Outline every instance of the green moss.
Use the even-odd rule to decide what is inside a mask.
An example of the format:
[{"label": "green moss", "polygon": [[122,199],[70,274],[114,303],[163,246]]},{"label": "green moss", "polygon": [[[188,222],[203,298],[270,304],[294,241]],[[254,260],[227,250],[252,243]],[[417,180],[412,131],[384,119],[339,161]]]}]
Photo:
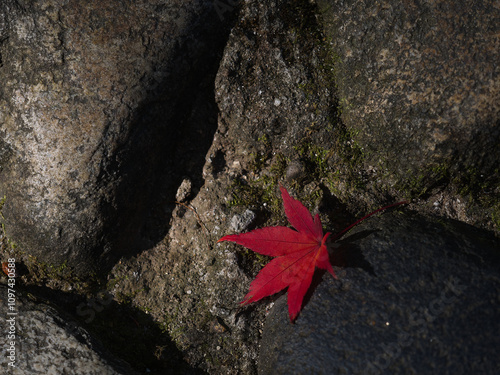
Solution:
[{"label": "green moss", "polygon": [[[126,293],[119,292],[117,293],[116,294],[114,299],[119,303],[122,304],[128,304],[132,303],[132,302],[138,294],[142,292],[146,292],[147,293],[150,289],[149,287],[145,286],[145,287],[133,290],[131,290]],[[145,312],[148,312],[149,310],[146,306],[141,306],[138,308]],[[125,276],[126,277],[120,278],[120,282],[122,280],[126,280],[129,278]],[[108,285],[108,291],[112,291],[110,290]]]},{"label": "green moss", "polygon": [[273,177],[265,176],[249,182],[242,179],[236,179],[232,182],[231,187],[233,194],[233,198],[229,203],[229,207],[238,206],[242,206],[260,210],[264,208],[268,211],[275,212],[279,211],[279,201],[275,195],[275,190],[277,182]]},{"label": "green moss", "polygon": [[[354,135],[344,127],[338,125],[333,134],[335,145],[329,150],[314,143],[311,138],[305,137],[292,147],[289,156],[279,153],[274,156],[269,167],[270,155],[264,160],[252,161],[252,174],[256,178],[236,179],[232,184],[233,198],[230,202],[229,206],[243,206],[259,210],[263,209],[278,219],[283,218],[282,211],[282,204],[278,191],[278,184],[285,179],[286,171],[288,166],[292,160],[299,161],[305,170],[302,177],[297,180],[290,180],[286,182],[287,186],[294,189],[300,200],[311,207],[316,206],[321,198],[320,185],[324,183],[332,192],[341,178],[350,186],[359,189],[364,187],[364,183],[358,170],[364,159],[363,149],[354,140]],[[305,192],[303,187],[312,183],[318,184],[312,191]]]},{"label": "green moss", "polygon": [[8,198],[4,195],[0,200],[0,218],[2,222],[0,226],[0,236],[2,240],[0,245],[0,249],[5,256],[16,258],[16,262],[22,263],[26,267],[28,271],[24,278],[24,283],[28,284],[36,284],[41,285],[51,283],[53,285],[58,284],[60,288],[64,289],[70,287],[78,293],[87,293],[95,288],[100,288],[102,280],[94,273],[82,281],[76,274],[72,268],[68,266],[66,262],[59,264],[52,264],[39,261],[37,257],[27,254],[17,246],[17,244],[6,235],[4,220],[2,210]]},{"label": "green moss", "polygon": [[431,165],[421,170],[417,173],[413,170],[408,169],[403,175],[408,177],[399,180],[394,187],[399,191],[403,192],[407,199],[426,198],[437,187],[446,185],[450,180],[450,174],[448,165],[444,162],[439,164]]},{"label": "green moss", "polygon": [[323,177],[325,177],[328,171],[328,159],[330,152],[321,147],[314,144],[309,140],[305,138],[298,146],[293,146],[300,160],[304,162],[308,178],[315,180],[319,180]]},{"label": "green moss", "polygon": [[[311,210],[318,206],[323,197],[323,187],[327,187],[333,193],[341,183],[349,190],[364,188],[364,182],[357,169],[363,160],[363,153],[359,146],[352,140],[352,136],[347,130],[339,128],[334,147],[327,149],[317,145],[308,137],[304,138],[290,148],[288,156],[279,153],[274,156],[270,165],[266,162],[267,167],[263,169],[254,168],[249,176],[233,181],[232,186],[233,198],[230,202],[230,206],[244,206],[260,213],[260,220],[259,225],[273,225],[286,223],[278,187],[279,182],[283,182],[286,187],[293,190],[295,197],[305,204]],[[304,172],[296,179],[286,179],[286,170],[292,160],[299,163],[304,168]],[[259,263],[265,263],[268,259],[254,259]]]},{"label": "green moss", "polygon": [[[128,276],[124,275],[118,277],[114,277],[109,280],[108,281],[106,285],[106,290],[111,291],[112,291],[117,284],[124,280],[128,279]],[[118,268],[119,267],[115,268],[118,269]]]},{"label": "green moss", "polygon": [[[331,191],[336,190],[336,182],[341,179],[351,188],[359,189],[364,188],[364,182],[360,173],[361,166],[366,156],[363,149],[356,141],[356,135],[354,131],[347,128],[341,121],[342,101],[338,101],[328,108],[319,108],[321,101],[318,96],[326,88],[333,92],[337,92],[337,66],[340,61],[339,56],[333,50],[330,38],[325,36],[322,23],[317,20],[322,18],[317,6],[306,0],[301,1],[294,1],[288,10],[283,10],[283,16],[288,23],[295,26],[297,42],[303,50],[303,55],[314,56],[317,62],[313,69],[315,73],[307,82],[298,84],[299,89],[304,93],[310,107],[317,111],[325,111],[329,114],[327,124],[322,126],[326,130],[330,131],[334,140],[334,147],[327,150],[315,145],[306,137],[295,147],[300,156],[307,164],[308,173],[312,176],[311,180],[324,181]],[[311,134],[314,130],[314,123],[307,131]],[[334,163],[329,159],[334,156]]]},{"label": "green moss", "polygon": [[28,285],[32,284],[37,285],[44,285],[56,289],[66,290],[70,289],[75,293],[86,295],[102,290],[104,285],[103,277],[93,273],[83,279],[79,278],[74,269],[65,262],[61,264],[50,264],[45,262],[41,262],[35,257],[31,255],[19,257],[28,270],[26,274],[24,282]]},{"label": "green moss", "polygon": [[[244,248],[239,251],[240,255],[246,258],[246,262],[249,263],[247,262],[253,263],[251,267],[252,267],[251,273],[255,273],[257,272],[269,262],[272,258],[255,252]],[[242,267],[248,270],[244,263],[243,265],[242,263]]]},{"label": "green moss", "polygon": [[358,134],[358,131],[349,129],[343,124],[339,124],[336,128],[334,134],[336,141],[336,152],[342,160],[342,162],[348,166],[350,170],[355,169],[361,166],[366,157],[365,153],[362,147],[356,142],[356,138]]},{"label": "green moss", "polygon": [[[263,157],[261,154],[253,155],[253,159],[250,165],[253,175],[260,176],[250,180],[236,179],[232,182],[231,187],[233,194],[233,198],[229,203],[229,207],[238,206],[243,206],[255,209],[261,209],[265,206],[265,210],[275,214],[279,212],[281,204],[276,194],[278,183],[284,176],[288,160],[284,155],[280,154],[276,155],[269,169],[270,174],[262,174],[262,171],[271,157],[271,151]],[[267,135],[258,139],[267,143]],[[266,149],[271,150],[269,145]]]},{"label": "green moss", "polygon": [[2,218],[3,219],[4,219],[3,214],[2,216],[1,212],[6,201],[6,195],[4,195],[0,200],[0,215]]},{"label": "green moss", "polygon": [[57,266],[42,262],[38,261],[36,257],[30,255],[27,264],[28,269],[33,281],[38,282],[42,282],[48,279],[52,279],[65,280],[68,276],[70,272],[67,268],[66,262],[61,265]]},{"label": "green moss", "polygon": [[[280,17],[289,27],[291,38],[282,41],[281,46],[284,51],[283,55],[290,64],[295,64],[294,59],[298,56],[314,56],[300,61],[305,66],[309,65],[312,73],[306,82],[298,83],[298,88],[304,93],[309,109],[321,113],[328,113],[328,122],[322,124],[320,129],[330,131],[335,145],[329,149],[323,149],[313,142],[309,138],[317,129],[313,122],[306,130],[306,137],[294,147],[301,162],[305,163],[306,173],[310,178],[305,181],[300,181],[302,185],[315,181],[323,183],[332,191],[336,191],[341,180],[348,190],[365,188],[365,182],[361,172],[361,167],[366,157],[363,149],[355,140],[356,134],[341,123],[340,116],[342,102],[333,103],[322,99],[319,95],[325,92],[325,88],[332,92],[337,92],[337,69],[340,59],[333,49],[331,38],[326,36],[324,32],[323,17],[317,5],[307,0],[293,0],[280,10]],[[301,186],[292,186],[297,190],[301,190]],[[293,41],[292,45],[288,45],[289,39]],[[288,155],[291,160],[296,157]]]},{"label": "green moss", "polygon": [[295,59],[299,56],[305,56],[304,63],[308,65],[310,56],[314,56],[317,64],[312,67],[315,75],[311,79],[304,83],[299,83],[298,86],[304,93],[307,99],[313,101],[323,87],[335,87],[335,67],[339,57],[333,51],[331,47],[331,40],[325,36],[322,25],[318,20],[321,16],[316,4],[307,0],[292,0],[287,3],[287,6],[281,7],[279,14],[280,19],[288,26],[289,32],[288,38],[284,38],[280,42],[280,48],[282,49],[285,60],[291,65],[295,64]]},{"label": "green moss", "polygon": [[[464,170],[456,170],[455,163],[451,162],[445,162],[429,166],[416,173],[412,170],[406,171],[405,176],[410,176],[400,180],[396,187],[400,190],[406,192],[407,198],[424,198],[430,195],[437,189],[441,190],[447,187],[468,201],[473,202],[484,208],[489,208],[498,203],[500,198],[498,188],[498,181],[495,177],[491,178],[485,178],[477,168],[471,167]],[[491,175],[498,176],[498,169]]]},{"label": "green moss", "polygon": [[464,196],[470,196],[475,199],[484,200],[484,205],[489,206],[498,202],[500,193],[499,189],[500,183],[499,174],[500,170],[498,168],[489,173],[480,171],[476,166],[469,166],[463,171],[458,171],[454,177],[450,181],[457,186],[461,195]]}]

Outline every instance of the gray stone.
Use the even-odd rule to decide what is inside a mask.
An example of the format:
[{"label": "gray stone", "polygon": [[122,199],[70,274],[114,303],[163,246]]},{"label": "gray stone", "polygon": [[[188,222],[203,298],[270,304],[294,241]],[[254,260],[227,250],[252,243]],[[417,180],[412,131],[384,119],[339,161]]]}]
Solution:
[{"label": "gray stone", "polygon": [[298,180],[303,177],[304,177],[305,172],[305,168],[303,164],[299,161],[294,161],[290,163],[289,164],[286,170],[286,179],[289,180]]},{"label": "gray stone", "polygon": [[500,309],[500,241],[489,233],[458,222],[428,218],[410,213],[386,213],[382,217],[372,218],[355,228],[331,250],[333,263],[343,268],[336,268],[338,281],[326,274],[294,324],[289,322],[285,295],[279,298],[267,319],[261,344],[258,374],[314,374],[443,373],[466,374],[474,373],[491,374],[500,372],[500,362],[496,353],[500,346],[498,313]]},{"label": "gray stone", "polygon": [[[238,23],[231,32],[216,78],[216,100],[220,111],[219,126],[208,156],[215,161],[217,155],[224,155],[224,166],[206,166],[205,172],[216,176],[221,171],[235,175],[245,174],[250,170],[257,173],[277,162],[278,156],[285,156],[291,159],[298,159],[296,148],[303,142],[320,146],[327,150],[336,143],[331,133],[334,126],[331,112],[336,103],[333,93],[333,82],[328,81],[322,59],[322,47],[318,42],[318,36],[308,32],[316,26],[311,18],[312,13],[311,4],[294,9],[297,5],[278,0],[255,1],[243,1]],[[309,29],[302,33],[301,26]],[[314,23],[303,26],[310,21]]]},{"label": "gray stone", "polygon": [[254,212],[250,210],[247,209],[246,211],[241,214],[234,215],[232,219],[231,220],[230,228],[234,231],[238,233],[247,230],[247,229],[252,223],[255,220],[256,216]]},{"label": "gray stone", "polygon": [[[2,318],[0,322],[0,329],[3,333],[0,337],[0,344],[4,352],[14,344],[15,351],[6,355],[2,355],[0,359],[0,367],[7,373],[15,375],[32,374],[73,374],[77,375],[120,374],[135,374],[128,364],[122,361],[111,357],[92,336],[76,322],[69,321],[52,307],[41,303],[34,303],[19,293],[18,288],[14,288],[17,292],[12,311],[7,303],[7,286],[0,285],[1,300],[0,311]],[[10,330],[12,320],[16,330]],[[8,358],[12,353],[14,358]],[[8,337],[12,334],[16,337]]]},{"label": "gray stone", "polygon": [[7,0],[0,4],[0,183],[0,196],[6,197],[3,213],[6,232],[25,252],[49,264],[66,263],[82,274],[98,269],[114,255],[126,252],[134,246],[148,209],[157,171],[169,169],[179,131],[180,112],[192,105],[191,98],[216,57],[215,41],[220,40],[220,31],[223,26],[213,10],[211,1],[186,0],[125,2],[121,1],[91,2],[53,0],[23,2]]},{"label": "gray stone", "polygon": [[177,191],[176,196],[176,201],[178,202],[182,202],[186,200],[191,195],[192,191],[192,184],[191,180],[187,179],[183,179],[183,180]]},{"label": "gray stone", "polygon": [[468,1],[438,2],[402,1],[354,1],[318,0],[326,31],[337,59],[335,63],[336,79],[343,120],[364,152],[366,166],[375,167],[383,183],[399,184],[420,194],[447,182],[467,184],[471,190],[480,190],[489,195],[495,190],[498,198],[500,147],[500,64],[500,10],[494,1],[476,2],[473,8]]}]

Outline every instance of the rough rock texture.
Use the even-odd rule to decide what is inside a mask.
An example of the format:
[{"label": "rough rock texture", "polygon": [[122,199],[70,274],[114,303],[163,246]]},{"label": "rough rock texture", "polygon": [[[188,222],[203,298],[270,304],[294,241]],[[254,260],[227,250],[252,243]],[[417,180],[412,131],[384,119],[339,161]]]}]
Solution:
[{"label": "rough rock texture", "polygon": [[[423,178],[410,189],[402,189],[396,174],[368,164],[367,146],[361,146],[356,127],[367,124],[353,124],[343,109],[348,128],[339,119],[339,106],[335,95],[342,41],[324,36],[330,12],[319,13],[314,3],[308,0],[215,1],[207,12],[187,12],[208,1],[159,3],[150,14],[159,19],[142,18],[142,23],[127,23],[127,30],[137,24],[158,31],[164,21],[175,29],[191,14],[179,39],[160,38],[167,46],[162,50],[156,38],[144,39],[160,68],[148,70],[137,85],[123,87],[123,101],[139,100],[138,110],[130,109],[131,128],[126,120],[121,121],[122,133],[112,121],[101,149],[114,162],[96,180],[104,185],[96,190],[89,185],[90,193],[106,192],[102,207],[110,219],[110,228],[102,223],[103,244],[121,234],[124,243],[137,250],[135,255],[122,257],[109,274],[107,285],[101,287],[112,294],[117,310],[105,309],[95,316],[101,323],[101,340],[120,346],[124,341],[145,348],[154,366],[139,366],[128,351],[121,355],[140,371],[164,374],[182,356],[191,372],[256,374],[257,370],[258,346],[264,319],[275,298],[243,307],[238,304],[246,293],[249,283],[268,260],[233,244],[216,242],[223,235],[269,225],[286,225],[278,187],[280,182],[312,211],[320,214],[325,229],[336,233],[366,212],[408,197],[421,197],[410,208],[473,222],[465,200],[445,190],[423,195],[428,180]],[[196,35],[218,38],[216,34],[204,33],[198,27],[211,27],[210,17],[218,18],[222,10],[235,10],[238,2],[239,13],[224,50],[209,49],[215,55],[220,52],[217,76],[208,66],[209,57]],[[123,48],[123,68],[119,74],[129,77],[142,60],[132,53],[136,33],[118,33],[124,42],[115,48]],[[99,25],[113,27],[98,18],[91,31],[81,33],[79,46],[94,46],[100,57],[87,66],[98,68],[102,58],[109,67],[114,60],[84,36],[99,33]],[[500,219],[500,202],[492,202],[496,187],[488,180],[483,187],[480,179],[475,182],[484,198],[483,207],[497,206]],[[2,147],[3,179],[17,151],[9,147]],[[5,68],[16,51],[8,39],[3,39],[2,58]],[[21,277],[24,283],[41,283],[35,266],[27,264],[28,274]],[[209,70],[191,78],[192,85],[184,81],[198,61]],[[151,5],[134,2],[130,7],[139,14]],[[8,193],[4,205],[7,220],[13,207]],[[126,200],[137,186],[143,195],[134,200]],[[440,184],[446,185],[455,175],[446,171]],[[114,139],[120,140],[118,151],[108,150]],[[478,217],[486,222],[492,218],[489,213],[479,212]],[[82,290],[82,281],[74,280],[74,290]],[[0,232],[2,255],[8,250]],[[89,98],[99,95],[86,85]],[[110,20],[121,20],[120,12],[114,12]],[[108,116],[108,112],[96,111],[96,116]],[[81,105],[77,110],[85,114],[86,105]],[[76,209],[67,205],[67,216]],[[88,295],[91,305],[98,296]],[[152,142],[158,146],[143,152]],[[119,316],[128,324],[116,324]],[[114,323],[114,330],[106,329],[108,323]],[[140,244],[132,239],[139,232]],[[107,173],[117,167],[117,176]],[[401,64],[412,64],[411,56]],[[6,30],[18,30],[4,23]],[[109,81],[102,79],[103,87],[108,87]],[[457,189],[471,189],[470,183]],[[354,270],[347,268],[344,279]],[[134,96],[145,93],[143,101]],[[157,180],[148,177],[156,171]],[[187,61],[186,56],[201,57]],[[95,20],[101,10],[92,13]],[[199,90],[191,89],[199,81]],[[2,185],[14,187],[0,179]],[[484,163],[478,153],[478,163]],[[169,137],[173,128],[175,137]]]},{"label": "rough rock texture", "polygon": [[262,2],[248,1],[241,11],[238,26],[232,30],[216,80],[216,98],[220,111],[219,126],[208,156],[211,165],[205,167],[205,176],[208,172],[216,177],[221,173],[247,174],[252,168],[248,160],[254,155],[254,164],[270,165],[278,161],[278,155],[293,159],[300,159],[296,147],[302,142],[306,141],[321,145],[325,149],[329,149],[334,143],[332,136],[336,118],[331,117],[336,108],[336,100],[333,94],[333,85],[323,65],[324,51],[318,43],[317,25],[311,8],[298,2],[266,1]]},{"label": "rough rock texture", "polygon": [[380,217],[371,219],[354,229],[331,254],[335,264],[345,267],[339,270],[337,282],[326,274],[294,325],[289,322],[286,305],[286,296],[280,297],[267,319],[260,350],[259,374],[347,373],[351,374],[408,373],[447,373],[464,374],[477,373],[492,374],[500,371],[500,362],[495,354],[500,344],[498,313],[500,306],[500,241],[489,233],[458,222],[425,218],[419,215],[404,213],[387,213]]},{"label": "rough rock texture", "polygon": [[3,215],[7,234],[27,252],[44,262],[58,264],[65,261],[79,272],[88,273],[114,252],[122,254],[137,244],[137,238],[151,203],[156,173],[170,169],[175,142],[179,140],[179,116],[192,107],[198,88],[216,61],[217,45],[223,25],[217,18],[210,1],[122,1],[90,2],[54,0],[22,2],[7,0],[0,4],[0,164],[0,196],[5,196]]},{"label": "rough rock texture", "polygon": [[[311,24],[309,31],[300,30],[300,24],[315,20],[308,3],[305,14],[276,1],[253,1],[242,5],[239,19],[229,38],[215,83],[216,97],[220,112],[217,130],[203,168],[203,185],[195,182],[195,170],[185,170],[184,183],[180,184],[177,196],[185,198],[173,211],[167,238],[157,246],[114,268],[112,278],[117,281],[112,290],[113,295],[130,294],[133,304],[145,307],[152,317],[163,325],[182,351],[190,364],[212,373],[255,374],[259,340],[266,304],[243,307],[239,306],[251,280],[266,261],[235,245],[216,242],[225,234],[252,229],[257,225],[285,223],[277,182],[281,177],[294,194],[311,195],[310,208],[316,209],[322,195],[321,184],[328,168],[325,162],[321,171],[317,165],[326,151],[317,145],[322,144],[326,149],[334,140],[328,136],[336,124],[328,117],[335,105],[319,56],[311,61],[309,57],[322,54]],[[322,87],[321,91],[310,90],[311,86]]]},{"label": "rough rock texture", "polygon": [[[0,294],[2,301],[0,308],[1,315],[0,328],[3,333],[0,338],[0,344],[3,352],[0,361],[0,365],[4,374],[22,375],[27,374],[73,374],[84,375],[107,374],[135,374],[128,364],[111,358],[108,354],[103,356],[103,347],[92,338],[88,332],[83,329],[75,322],[68,321],[67,316],[61,316],[54,308],[47,305],[32,302],[18,292],[15,301],[14,310],[9,310],[7,303],[7,288],[0,285]],[[15,344],[14,367],[7,365],[10,361],[6,354],[12,340]],[[9,318],[15,321],[15,331],[11,331]],[[8,338],[7,332],[13,332],[15,339]],[[8,312],[14,312],[18,315],[8,315]]]},{"label": "rough rock texture", "polygon": [[364,151],[365,167],[374,172],[373,179],[380,179],[383,184],[403,187],[420,196],[436,187],[452,182],[461,193],[471,192],[483,195],[488,208],[494,196],[498,202],[500,146],[500,65],[500,8],[493,2],[442,1],[432,2],[408,1],[349,1],[319,0],[324,24],[336,56],[335,68],[339,99],[342,109],[342,119]]}]

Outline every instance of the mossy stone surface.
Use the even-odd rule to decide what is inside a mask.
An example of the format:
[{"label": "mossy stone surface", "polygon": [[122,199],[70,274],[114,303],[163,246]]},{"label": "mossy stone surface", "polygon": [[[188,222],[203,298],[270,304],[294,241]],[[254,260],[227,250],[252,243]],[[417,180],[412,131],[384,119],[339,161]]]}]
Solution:
[{"label": "mossy stone surface", "polygon": [[[468,196],[486,210],[500,198],[498,164],[500,157],[500,107],[499,28],[500,10],[491,2],[479,2],[473,8],[465,1],[423,3],[415,1],[396,2],[387,0],[381,2],[320,0],[318,3],[326,34],[331,38],[333,50],[338,57],[335,63],[335,74],[343,121],[346,127],[355,131],[355,138],[365,153],[365,167],[377,171],[373,178],[406,191],[412,197],[428,197],[438,189],[453,186],[452,190],[463,196]],[[483,215],[491,216],[489,211]]]}]

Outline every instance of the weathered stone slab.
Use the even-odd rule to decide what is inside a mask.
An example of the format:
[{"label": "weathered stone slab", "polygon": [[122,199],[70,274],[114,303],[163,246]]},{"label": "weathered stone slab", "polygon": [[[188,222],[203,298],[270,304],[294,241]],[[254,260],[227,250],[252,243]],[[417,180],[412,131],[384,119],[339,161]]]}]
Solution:
[{"label": "weathered stone slab", "polygon": [[419,193],[450,181],[456,183],[462,191],[484,189],[483,193],[490,194],[498,184],[498,161],[500,157],[500,32],[500,9],[495,2],[483,1],[472,4],[466,1],[440,1],[434,2],[406,1],[350,1],[319,0],[321,13],[337,59],[335,67],[343,120],[364,150],[366,166],[386,183],[398,184]]},{"label": "weathered stone slab", "polygon": [[6,0],[0,3],[0,163],[0,196],[5,196],[5,203],[2,210],[6,232],[26,253],[36,256],[40,261],[59,264],[65,261],[79,272],[86,273],[104,263],[112,253],[124,253],[133,246],[149,206],[150,194],[158,169],[167,170],[178,131],[179,114],[191,105],[192,93],[216,56],[213,41],[220,37],[218,31],[223,25],[218,19],[210,1],[121,1],[91,2],[51,0],[23,2]]}]

